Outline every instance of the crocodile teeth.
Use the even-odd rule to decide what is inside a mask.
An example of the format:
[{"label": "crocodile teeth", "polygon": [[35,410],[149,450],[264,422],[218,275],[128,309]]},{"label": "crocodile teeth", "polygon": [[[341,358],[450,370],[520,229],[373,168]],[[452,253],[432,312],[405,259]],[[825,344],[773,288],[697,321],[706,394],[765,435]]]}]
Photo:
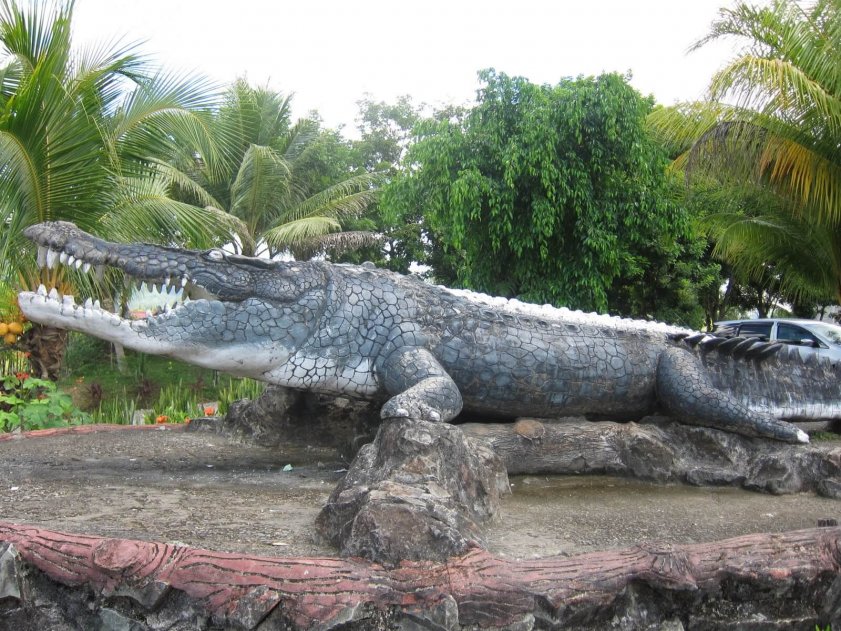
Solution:
[{"label": "crocodile teeth", "polygon": [[82,266],[82,268],[83,272],[87,273],[89,272],[91,268],[91,264],[87,262],[84,262]]},{"label": "crocodile teeth", "polygon": [[58,300],[59,296],[58,292],[56,288],[52,288],[49,292],[48,297],[53,300]]},{"label": "crocodile teeth", "polygon": [[68,256],[68,254],[62,251],[59,255],[59,262],[62,264],[67,264]]},{"label": "crocodile teeth", "polygon": [[59,254],[55,251],[51,249],[48,249],[46,255],[46,264],[49,269],[54,268],[59,258]]},{"label": "crocodile teeth", "polygon": [[39,269],[44,267],[47,263],[47,258],[48,248],[45,246],[38,246],[37,251],[37,265]]},{"label": "crocodile teeth", "polygon": [[74,263],[74,265],[77,270],[81,268],[85,262],[80,259],[76,259]]},{"label": "crocodile teeth", "polygon": [[73,295],[65,294],[62,299],[62,303],[65,305],[73,305],[75,304],[75,300]]},{"label": "crocodile teeth", "polygon": [[95,300],[93,304],[93,309],[96,310],[101,310],[101,305],[99,300]]},{"label": "crocodile teeth", "polygon": [[84,307],[86,310],[94,308],[93,307],[93,303],[91,298],[87,298],[85,302],[84,303]]},{"label": "crocodile teeth", "polygon": [[181,286],[184,287],[186,286],[188,282],[188,279],[185,275],[181,280]]},{"label": "crocodile teeth", "polygon": [[68,255],[66,260],[66,264],[69,266],[73,266],[76,262],[76,258],[72,255]]},{"label": "crocodile teeth", "polygon": [[47,296],[47,292],[46,288],[44,284],[40,284],[37,290],[37,294],[41,296]]}]

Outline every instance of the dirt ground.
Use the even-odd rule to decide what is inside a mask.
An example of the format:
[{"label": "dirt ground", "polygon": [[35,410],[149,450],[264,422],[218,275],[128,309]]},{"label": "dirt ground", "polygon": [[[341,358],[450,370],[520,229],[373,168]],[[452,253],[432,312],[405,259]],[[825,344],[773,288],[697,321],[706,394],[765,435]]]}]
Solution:
[{"label": "dirt ground", "polygon": [[[269,449],[242,444],[216,434],[166,429],[144,431],[117,431],[0,441],[0,520],[71,532],[180,543],[216,550],[276,556],[318,556],[335,554],[331,548],[315,541],[313,522],[345,467],[330,452],[307,448]],[[512,494],[505,499],[500,519],[486,529],[490,551],[513,559],[623,547],[639,543],[659,541],[682,543],[712,541],[754,532],[778,532],[816,526],[819,519],[841,519],[841,502],[808,494],[771,496],[729,488],[697,488],[678,485],[663,486],[604,476],[512,477]]]}]

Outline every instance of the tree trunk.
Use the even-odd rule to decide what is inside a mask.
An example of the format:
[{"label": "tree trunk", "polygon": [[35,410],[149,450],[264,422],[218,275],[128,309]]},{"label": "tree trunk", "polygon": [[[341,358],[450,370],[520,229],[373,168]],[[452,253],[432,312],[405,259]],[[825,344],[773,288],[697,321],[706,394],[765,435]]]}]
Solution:
[{"label": "tree trunk", "polygon": [[728,629],[732,628],[805,629],[841,623],[841,528],[822,528],[778,534],[755,534],[717,542],[685,545],[654,544],[610,551],[518,561],[497,558],[478,548],[444,562],[404,562],[392,570],[356,559],[254,557],[196,549],[177,545],[69,534],[0,522],[0,603],[0,627],[30,630],[64,623],[70,628],[103,628],[106,618],[110,628],[180,628],[179,621],[192,628],[381,629],[399,628],[456,630],[461,628],[550,629]]},{"label": "tree trunk", "polygon": [[28,354],[31,374],[39,378],[54,381],[58,381],[65,351],[67,346],[68,334],[66,330],[33,323],[31,327],[18,339],[18,347]]},{"label": "tree trunk", "polygon": [[127,373],[127,366],[124,346],[116,342],[112,344],[114,352],[114,355],[117,367],[119,373],[123,375]]},{"label": "tree trunk", "polygon": [[681,482],[699,486],[728,485],[777,494],[794,493],[807,491],[841,499],[841,447],[825,444],[793,445],[768,439],[747,437],[715,429],[681,424],[664,417],[648,417],[641,423],[590,422],[582,418],[561,419],[554,421],[522,420],[513,424],[467,423],[459,426],[468,437],[485,440],[503,460],[509,475],[546,473],[563,474],[613,474],[660,482]]}]

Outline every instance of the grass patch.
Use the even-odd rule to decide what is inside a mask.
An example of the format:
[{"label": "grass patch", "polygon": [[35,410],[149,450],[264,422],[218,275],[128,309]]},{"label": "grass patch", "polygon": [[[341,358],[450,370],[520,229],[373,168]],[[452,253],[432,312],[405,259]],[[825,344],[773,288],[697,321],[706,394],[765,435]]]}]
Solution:
[{"label": "grass patch", "polygon": [[838,441],[841,437],[838,433],[827,431],[816,431],[814,432],[809,432],[810,441],[814,442],[833,441]]},{"label": "grass patch", "polygon": [[225,400],[225,411],[233,396],[244,398],[240,393],[255,395],[262,391],[262,383],[246,379],[238,379],[226,374],[198,367],[165,357],[126,351],[123,371],[119,367],[119,363],[110,344],[95,338],[76,333],[71,333],[65,358],[62,378],[58,382],[60,389],[70,395],[78,408],[90,414],[95,423],[129,423],[135,411],[141,409],[152,409],[151,420],[165,415],[173,423],[205,414],[203,403]]}]

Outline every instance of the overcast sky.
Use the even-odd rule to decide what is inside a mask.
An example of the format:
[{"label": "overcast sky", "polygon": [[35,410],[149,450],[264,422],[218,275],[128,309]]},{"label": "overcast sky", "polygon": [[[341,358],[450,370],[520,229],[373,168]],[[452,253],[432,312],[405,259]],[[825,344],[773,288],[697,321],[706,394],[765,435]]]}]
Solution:
[{"label": "overcast sky", "polygon": [[540,83],[556,83],[561,77],[597,74],[604,71],[632,72],[632,85],[666,105],[701,96],[712,73],[728,58],[730,45],[713,45],[687,55],[687,48],[707,31],[719,8],[733,0],[344,0],[76,0],[75,41],[108,40],[118,37],[144,42],[143,48],[168,68],[197,71],[225,82],[244,75],[254,84],[269,84],[277,90],[295,93],[294,104],[297,116],[316,108],[329,126],[353,129],[357,102],[366,92],[387,102],[402,94],[432,104],[472,102],[477,86],[476,71],[488,67]]}]

